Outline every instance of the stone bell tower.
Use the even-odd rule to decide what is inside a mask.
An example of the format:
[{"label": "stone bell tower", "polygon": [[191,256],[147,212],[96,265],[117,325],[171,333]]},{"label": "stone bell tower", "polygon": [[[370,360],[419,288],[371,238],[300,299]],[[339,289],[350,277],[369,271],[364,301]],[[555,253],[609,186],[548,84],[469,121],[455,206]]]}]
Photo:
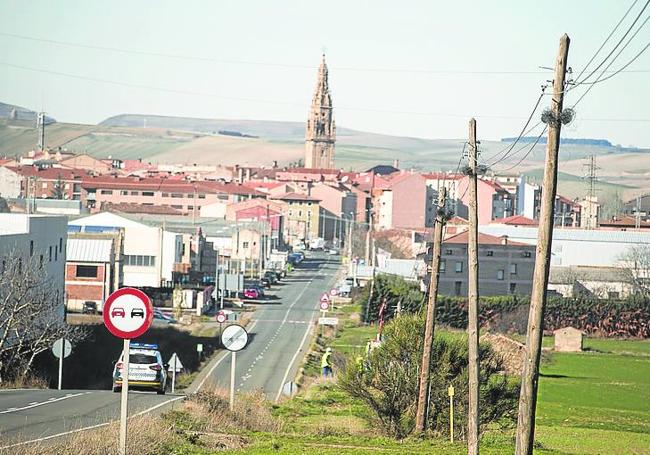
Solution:
[{"label": "stone bell tower", "polygon": [[323,55],[318,74],[318,79],[313,97],[309,116],[306,127],[306,143],[305,168],[311,168],[334,169],[334,164],[335,143],[336,131],[331,96],[328,83],[328,69],[325,60],[325,55]]}]

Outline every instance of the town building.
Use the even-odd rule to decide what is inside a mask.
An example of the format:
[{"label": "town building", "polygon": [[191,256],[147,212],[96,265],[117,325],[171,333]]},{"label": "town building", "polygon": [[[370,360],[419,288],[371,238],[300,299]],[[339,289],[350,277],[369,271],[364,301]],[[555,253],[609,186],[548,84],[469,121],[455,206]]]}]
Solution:
[{"label": "town building", "polygon": [[273,198],[286,203],[286,207],[283,214],[285,219],[284,234],[285,242],[292,246],[297,244],[309,242],[309,240],[319,237],[320,225],[320,200],[314,197],[305,194],[292,192]]},{"label": "town building", "polygon": [[68,311],[81,311],[85,302],[94,302],[100,312],[106,299],[113,292],[123,286],[123,271],[122,267],[123,253],[123,230],[103,233],[88,232],[68,233],[65,279],[66,303]]},{"label": "town building", "polygon": [[[498,183],[494,181],[478,178],[477,184],[478,221],[480,225],[489,224],[495,219],[508,217],[513,215],[515,204],[514,202],[515,196],[508,191]],[[460,194],[459,199],[465,207],[469,207],[469,177],[464,177],[459,181],[457,190]],[[458,214],[464,216],[463,211]]]},{"label": "town building", "polygon": [[40,167],[27,165],[25,166],[8,166],[0,167],[0,193],[1,197],[18,198],[30,198],[78,200],[82,199],[81,182],[86,175],[85,171],[53,167]]},{"label": "town building", "polygon": [[306,127],[306,135],[305,168],[313,168],[334,169],[334,164],[336,129],[331,96],[328,83],[328,69],[323,55],[318,74],[318,78],[314,94],[312,100],[310,112]]},{"label": "town building", "polygon": [[[513,241],[506,236],[499,237],[487,234],[479,233],[478,240],[479,284],[479,295],[488,296],[516,294],[529,295],[532,288],[532,280],[535,258],[535,246]],[[466,296],[468,291],[468,253],[467,249],[469,233],[466,231],[447,238],[442,242],[441,253],[439,283],[439,293],[443,295],[460,296]],[[431,245],[428,254],[424,257],[427,264],[431,262]],[[430,279],[430,272],[424,282],[427,290]]]},{"label": "town building", "polygon": [[428,210],[431,206],[427,207],[427,196],[428,192],[425,178],[418,173],[403,172],[376,178],[373,190],[373,199],[372,206],[374,213],[374,219],[377,229],[384,229],[399,228],[412,229],[423,228],[427,226],[427,221],[431,214]]},{"label": "town building", "polygon": [[65,265],[67,234],[67,219],[63,216],[36,215],[9,213],[1,213],[0,218],[0,273],[4,273],[4,269],[7,265],[10,258],[18,258],[25,272],[29,269],[39,276],[45,276],[52,289],[51,298],[61,305],[61,318],[64,313],[65,277]]},{"label": "town building", "polygon": [[183,251],[183,240],[181,234],[169,231],[161,225],[153,226],[132,220],[126,217],[107,212],[96,214],[70,221],[68,228],[69,232],[102,232],[107,233],[119,231],[123,231],[124,240],[123,253],[123,286],[146,287],[158,288],[172,282],[176,263],[180,263]]}]

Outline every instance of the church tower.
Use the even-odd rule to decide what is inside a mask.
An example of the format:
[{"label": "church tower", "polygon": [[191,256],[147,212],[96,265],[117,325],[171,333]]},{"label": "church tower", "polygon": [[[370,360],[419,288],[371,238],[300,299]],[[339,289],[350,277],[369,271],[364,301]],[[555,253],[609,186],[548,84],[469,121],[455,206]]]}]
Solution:
[{"label": "church tower", "polygon": [[334,169],[335,138],[336,132],[331,96],[328,84],[328,69],[325,60],[324,54],[319,69],[317,83],[313,97],[309,116],[306,127],[306,145],[305,168],[313,168]]}]

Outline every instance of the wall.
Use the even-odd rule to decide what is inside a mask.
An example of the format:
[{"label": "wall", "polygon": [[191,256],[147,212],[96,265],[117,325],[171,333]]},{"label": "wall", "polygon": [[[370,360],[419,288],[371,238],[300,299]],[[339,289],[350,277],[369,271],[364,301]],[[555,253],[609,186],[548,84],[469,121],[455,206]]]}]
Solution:
[{"label": "wall", "polygon": [[401,180],[392,185],[392,227],[397,228],[416,228],[425,227],[426,221],[426,207],[427,189],[424,178],[418,174],[413,174]]},{"label": "wall", "polygon": [[7,198],[17,198],[21,196],[21,183],[22,177],[18,174],[10,170],[5,167],[0,167],[0,197]]}]

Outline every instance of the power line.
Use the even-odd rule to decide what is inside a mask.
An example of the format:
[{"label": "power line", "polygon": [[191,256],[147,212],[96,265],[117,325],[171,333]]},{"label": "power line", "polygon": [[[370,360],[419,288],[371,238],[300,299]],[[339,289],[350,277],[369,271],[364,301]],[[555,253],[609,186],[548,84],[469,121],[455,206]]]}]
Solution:
[{"label": "power line", "polygon": [[[272,67],[294,69],[305,69],[314,70],[318,66],[248,60],[227,59],[199,56],[192,56],[134,49],[128,49],[109,46],[93,45],[75,42],[56,40],[6,32],[0,32],[0,36],[29,41],[38,42],[62,46],[119,53],[190,61],[196,61],[208,63],[231,64]],[[547,71],[513,70],[466,70],[411,68],[359,67],[334,66],[330,68],[337,71],[366,72],[405,73],[468,75],[504,75],[547,74]],[[629,71],[631,72],[650,72],[650,69]]]},{"label": "power line", "polygon": [[638,21],[641,17],[643,13],[650,3],[650,0],[647,0],[643,7],[632,23],[628,28],[624,34],[616,44],[596,68],[591,71],[583,80],[576,80],[578,84],[586,81],[592,77],[607,61],[611,56],[618,48],[632,30]]},{"label": "power line", "polygon": [[[517,167],[531,154],[535,147],[539,142],[539,141],[548,128],[548,125],[546,125],[535,141],[531,146],[530,148],[522,158],[515,164],[507,168],[498,170],[498,172],[506,172],[513,169]],[[524,146],[517,152],[515,153],[518,153],[526,147]]]},{"label": "power line", "polygon": [[628,9],[623,16],[615,26],[613,29],[593,55],[578,75],[576,79],[577,81],[582,76],[589,66],[592,63],[603,48],[616,31],[621,24],[639,0],[634,0],[632,4]]}]

